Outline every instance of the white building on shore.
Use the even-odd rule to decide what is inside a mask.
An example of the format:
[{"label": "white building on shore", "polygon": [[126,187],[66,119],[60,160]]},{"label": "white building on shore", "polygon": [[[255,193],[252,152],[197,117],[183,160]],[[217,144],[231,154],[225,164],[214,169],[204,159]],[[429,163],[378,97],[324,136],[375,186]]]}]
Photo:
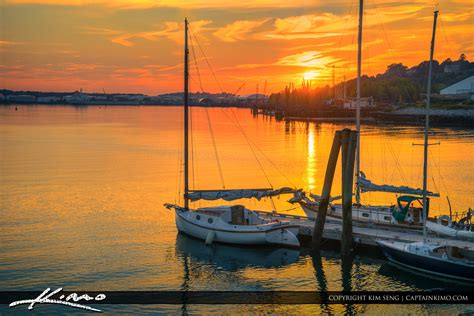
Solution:
[{"label": "white building on shore", "polygon": [[[376,103],[372,96],[367,98],[360,98],[360,107],[363,108],[372,108],[376,106]],[[357,99],[355,98],[346,98],[344,101],[343,109],[356,109],[357,107]]]},{"label": "white building on shore", "polygon": [[440,89],[440,94],[443,95],[460,95],[464,94],[470,97],[471,100],[474,100],[474,76],[470,76],[470,77],[456,83],[441,90]]}]

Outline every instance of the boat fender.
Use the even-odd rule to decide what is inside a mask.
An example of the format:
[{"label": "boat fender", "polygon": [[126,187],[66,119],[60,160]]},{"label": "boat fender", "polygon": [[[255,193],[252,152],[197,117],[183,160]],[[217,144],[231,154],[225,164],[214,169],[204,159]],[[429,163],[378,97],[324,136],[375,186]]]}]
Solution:
[{"label": "boat fender", "polygon": [[212,245],[215,235],[215,231],[210,231],[207,235],[206,237],[205,244],[208,245]]},{"label": "boat fender", "polygon": [[[452,227],[452,221],[450,217],[446,215],[442,215],[437,218],[437,224],[443,225],[443,226]],[[448,223],[449,224],[445,225],[443,223],[443,221],[447,221]]]}]

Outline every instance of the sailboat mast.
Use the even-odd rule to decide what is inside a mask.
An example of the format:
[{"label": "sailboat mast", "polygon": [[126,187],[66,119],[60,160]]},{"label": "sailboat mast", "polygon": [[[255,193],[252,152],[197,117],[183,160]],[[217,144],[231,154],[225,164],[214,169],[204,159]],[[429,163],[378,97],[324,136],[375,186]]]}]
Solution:
[{"label": "sailboat mast", "polygon": [[426,228],[426,221],[428,208],[427,201],[427,189],[428,167],[428,154],[429,126],[430,106],[431,92],[432,67],[434,50],[435,40],[436,26],[438,14],[438,9],[434,13],[434,17],[432,35],[430,51],[430,58],[428,74],[427,91],[427,97],[425,119],[424,149],[423,179],[423,231],[424,241],[426,242],[427,229]]},{"label": "sailboat mast", "polygon": [[188,62],[189,53],[188,46],[188,21],[185,17],[185,40],[184,63],[184,206],[187,211],[189,208],[188,191],[189,193],[189,166],[188,143],[188,119],[188,98],[189,100],[188,92],[188,81],[189,77]]},{"label": "sailboat mast", "polygon": [[360,107],[360,103],[361,93],[360,88],[361,82],[361,64],[362,42],[362,34],[363,12],[363,0],[360,0],[359,5],[359,15],[358,38],[358,57],[357,80],[357,85],[356,108],[356,123],[357,137],[358,137],[357,141],[356,164],[355,173],[356,171],[356,202],[359,206],[360,202],[360,190],[359,186],[360,168]]}]

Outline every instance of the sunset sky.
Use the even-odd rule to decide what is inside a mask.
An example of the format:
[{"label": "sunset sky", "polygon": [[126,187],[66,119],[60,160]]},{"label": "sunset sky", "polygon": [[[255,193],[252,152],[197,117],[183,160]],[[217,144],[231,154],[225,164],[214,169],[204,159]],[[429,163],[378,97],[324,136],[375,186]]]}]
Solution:
[{"label": "sunset sky", "polygon": [[[289,82],[300,84],[303,78],[313,80],[315,85],[332,84],[332,66],[335,66],[336,82],[341,81],[343,77],[354,78],[356,73],[358,0],[241,0],[237,1],[205,0],[127,0],[107,1],[85,0],[0,0],[0,88],[19,90],[72,91],[82,88],[86,92],[103,92],[142,93],[151,95],[182,90],[183,46],[183,19],[187,16],[194,32],[215,72],[217,84],[198,45],[194,48],[204,90],[212,92],[235,92],[240,85],[246,84],[239,94],[254,93],[259,83],[261,93],[267,80],[267,93],[279,91]],[[363,74],[374,74],[383,72],[388,64],[399,61],[410,67],[429,58],[429,46],[434,8],[438,1],[417,0],[405,1],[366,0],[364,14]],[[457,58],[463,52],[472,60],[474,56],[474,5],[472,0],[439,1],[439,18],[435,59]],[[200,91],[195,65],[191,64],[191,91]]]}]

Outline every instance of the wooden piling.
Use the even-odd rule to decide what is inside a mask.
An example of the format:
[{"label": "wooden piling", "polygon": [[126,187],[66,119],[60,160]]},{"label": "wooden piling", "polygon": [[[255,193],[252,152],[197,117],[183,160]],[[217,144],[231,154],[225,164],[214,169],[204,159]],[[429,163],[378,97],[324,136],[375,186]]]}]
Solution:
[{"label": "wooden piling", "polygon": [[337,162],[340,149],[341,145],[341,131],[336,131],[334,138],[333,143],[330,154],[326,171],[324,183],[320,201],[316,220],[314,226],[312,238],[312,250],[319,250],[321,246],[322,235],[326,218],[327,210],[329,204],[330,194]]},{"label": "wooden piling", "polygon": [[341,248],[341,256],[350,256],[352,253],[353,232],[352,231],[352,198],[354,174],[355,157],[357,146],[358,132],[346,129],[341,132],[342,156],[342,186],[343,200],[342,225]]}]

